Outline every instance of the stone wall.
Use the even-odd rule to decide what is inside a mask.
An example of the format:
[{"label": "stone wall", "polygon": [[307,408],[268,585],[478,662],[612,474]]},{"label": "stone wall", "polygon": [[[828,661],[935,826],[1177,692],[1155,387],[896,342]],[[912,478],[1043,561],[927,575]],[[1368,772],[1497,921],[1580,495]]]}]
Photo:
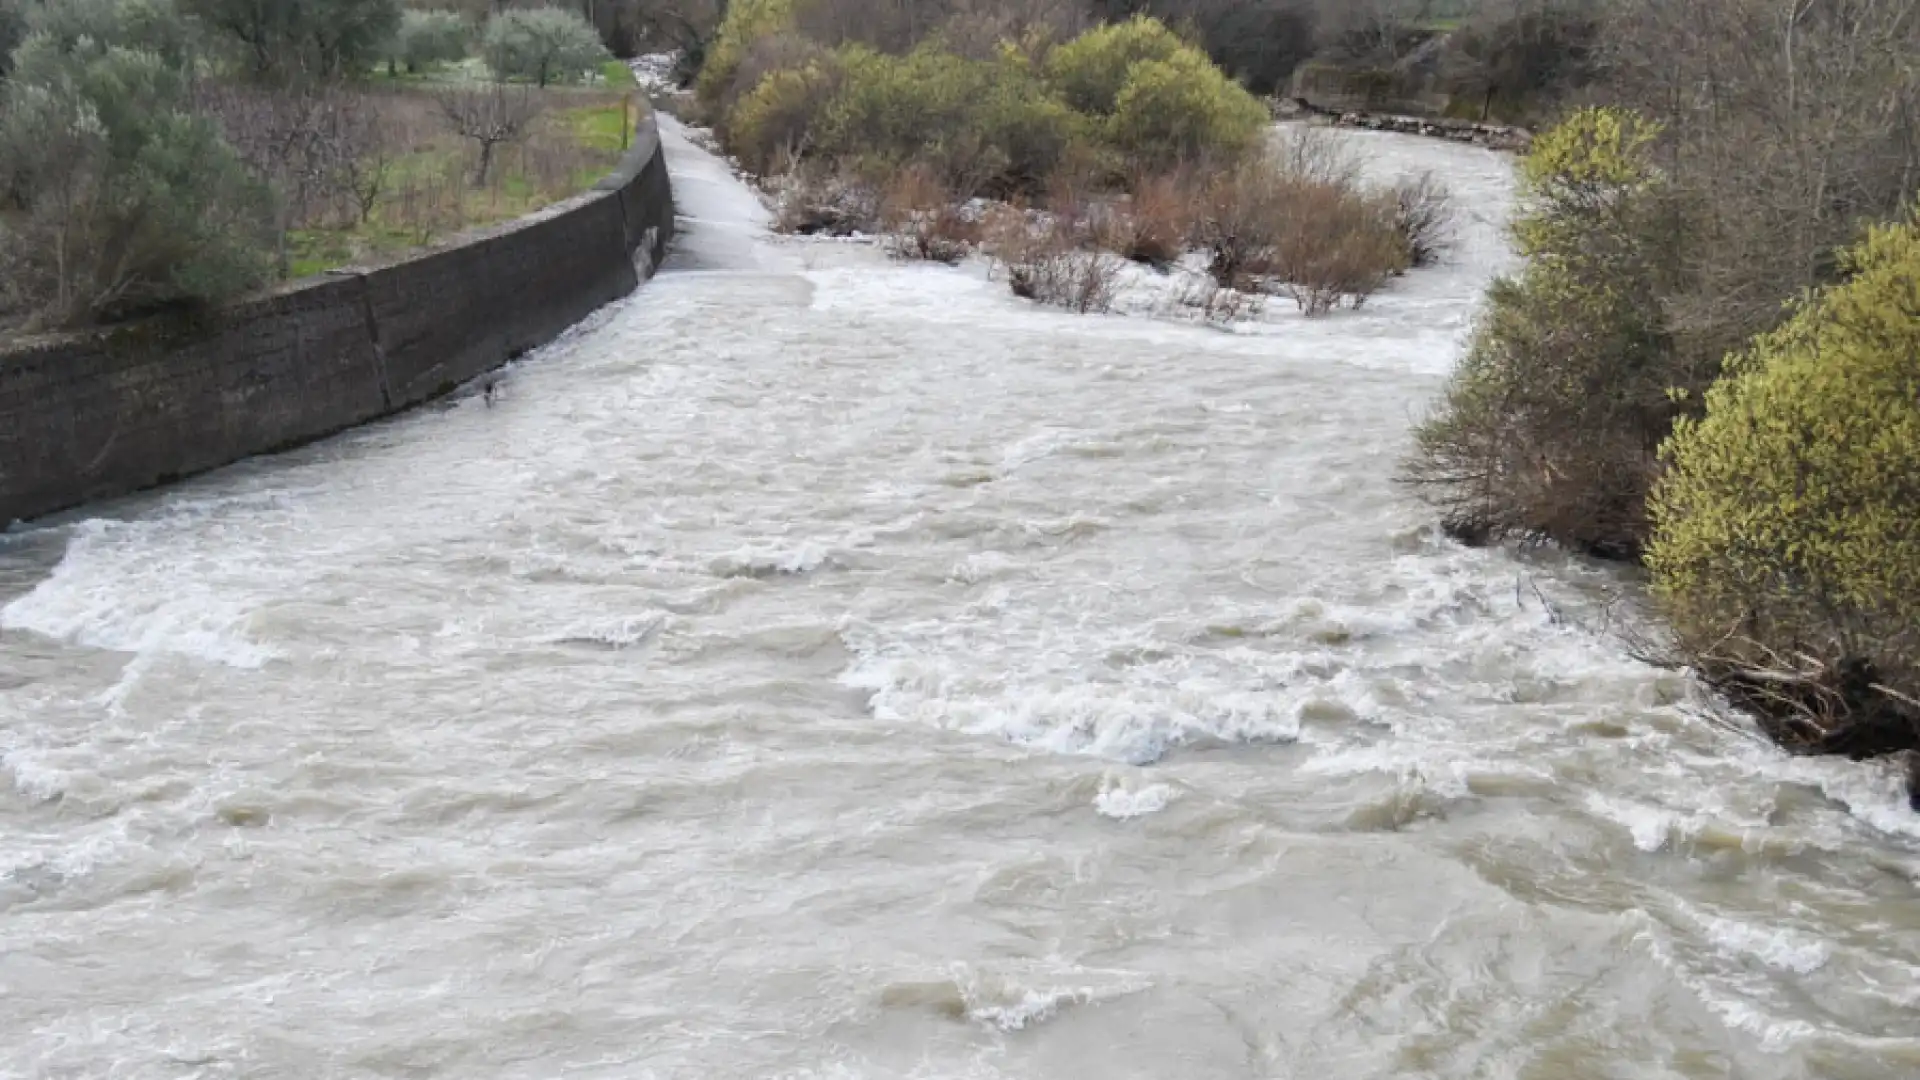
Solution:
[{"label": "stone wall", "polygon": [[673,201],[657,130],[648,121],[615,172],[586,194],[501,226],[465,235],[443,246],[387,265],[341,271],[299,282],[185,319],[154,320],[0,345],[0,527],[98,499],[126,494],[266,452],[290,448],[427,401],[555,337],[591,311],[634,290],[659,262],[674,227]]}]

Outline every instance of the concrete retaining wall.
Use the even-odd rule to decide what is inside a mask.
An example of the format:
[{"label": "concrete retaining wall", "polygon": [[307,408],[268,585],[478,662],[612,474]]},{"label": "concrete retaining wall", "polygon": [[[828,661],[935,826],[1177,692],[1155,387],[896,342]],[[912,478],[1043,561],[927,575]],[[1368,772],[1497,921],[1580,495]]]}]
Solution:
[{"label": "concrete retaining wall", "polygon": [[289,448],[427,401],[549,340],[600,306],[633,291],[663,256],[675,222],[672,196],[657,131],[647,122],[617,169],[591,191],[564,203],[389,265],[301,281],[188,319],[155,320],[0,345],[0,525],[147,488],[261,453]]}]

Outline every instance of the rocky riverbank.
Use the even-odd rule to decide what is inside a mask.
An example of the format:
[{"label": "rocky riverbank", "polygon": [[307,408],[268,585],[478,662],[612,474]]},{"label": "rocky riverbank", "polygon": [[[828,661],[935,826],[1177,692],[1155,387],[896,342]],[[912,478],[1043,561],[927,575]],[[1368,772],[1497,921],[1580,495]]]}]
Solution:
[{"label": "rocky riverbank", "polygon": [[1532,133],[1523,128],[1453,119],[1333,109],[1319,106],[1299,96],[1274,100],[1275,118],[1329,123],[1334,126],[1391,132],[1445,139],[1504,151],[1523,152],[1531,145]]}]

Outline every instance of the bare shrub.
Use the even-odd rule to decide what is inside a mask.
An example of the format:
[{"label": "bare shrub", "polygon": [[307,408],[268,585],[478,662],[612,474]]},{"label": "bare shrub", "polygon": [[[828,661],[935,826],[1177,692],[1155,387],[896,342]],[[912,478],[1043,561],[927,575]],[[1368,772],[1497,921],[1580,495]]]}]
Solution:
[{"label": "bare shrub", "polygon": [[1354,189],[1361,185],[1361,164],[1359,159],[1332,129],[1305,125],[1291,125],[1284,128],[1271,143],[1269,158],[1276,173],[1291,180]]},{"label": "bare shrub", "polygon": [[1392,222],[1392,201],[1330,186],[1299,184],[1286,204],[1287,211],[1277,222],[1272,262],[1265,268],[1268,276],[1278,281],[1278,292],[1294,300],[1309,317],[1331,311],[1344,301],[1356,309],[1392,277],[1407,268],[1406,254]]},{"label": "bare shrub", "polygon": [[1356,169],[1338,148],[1307,134],[1284,141],[1273,158],[1248,162],[1215,176],[1202,195],[1200,236],[1210,256],[1209,271],[1222,288],[1273,293],[1292,298],[1306,315],[1320,315],[1345,302],[1357,308],[1390,278],[1408,268],[1410,255],[1396,227],[1397,200],[1368,191],[1359,184]]},{"label": "bare shrub", "polygon": [[984,230],[987,244],[1015,295],[1082,314],[1109,311],[1124,261],[1095,246],[1083,222],[1058,212],[1037,217],[1016,206],[998,207],[988,216]]},{"label": "bare shrub", "polygon": [[855,178],[819,165],[799,165],[779,173],[780,181],[776,193],[778,207],[774,227],[777,232],[800,235],[848,236],[880,231],[881,201],[872,187]]},{"label": "bare shrub", "polygon": [[1404,245],[1409,265],[1416,268],[1430,267],[1440,262],[1453,242],[1453,201],[1451,191],[1430,171],[1400,180],[1391,190],[1394,229]]},{"label": "bare shrub", "polygon": [[918,166],[903,170],[884,194],[881,206],[881,220],[888,237],[888,250],[896,257],[954,264],[965,258],[979,238],[979,224],[966,214],[956,193],[924,167]]},{"label": "bare shrub", "polygon": [[1097,227],[1101,246],[1130,260],[1165,269],[1185,254],[1190,244],[1195,224],[1195,196],[1191,174],[1183,172],[1136,176],[1129,194],[1104,209]]},{"label": "bare shrub", "polygon": [[483,88],[448,90],[437,94],[437,100],[443,115],[453,132],[477,144],[479,155],[475,176],[475,185],[485,187],[496,148],[503,144],[519,142],[527,137],[534,121],[542,110],[542,100],[529,87],[494,84]]}]

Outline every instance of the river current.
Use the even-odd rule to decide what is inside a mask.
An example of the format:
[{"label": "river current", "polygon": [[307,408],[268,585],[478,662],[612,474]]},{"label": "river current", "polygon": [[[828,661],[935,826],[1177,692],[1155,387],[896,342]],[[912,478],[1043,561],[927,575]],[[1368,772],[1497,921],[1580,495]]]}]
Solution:
[{"label": "river current", "polygon": [[1633,615],[1634,583],[1618,571],[1546,554],[1459,548],[1391,476],[1452,361],[1486,280],[1504,267],[1510,160],[1473,148],[1374,133],[1344,135],[1376,172],[1436,169],[1464,203],[1450,264],[1411,274],[1361,310],[1310,321],[1278,316],[1234,333],[1150,318],[1072,316],[1019,302],[980,270],[891,263],[869,246],[770,238],[757,200],[669,122],[667,140],[685,233],[657,279],[477,392],[307,448],[0,536],[0,1076],[28,1078],[1163,1078],[1886,1079],[1920,1076],[1920,824],[1887,768],[1783,757],[1674,673],[1636,663],[1612,630]]}]

